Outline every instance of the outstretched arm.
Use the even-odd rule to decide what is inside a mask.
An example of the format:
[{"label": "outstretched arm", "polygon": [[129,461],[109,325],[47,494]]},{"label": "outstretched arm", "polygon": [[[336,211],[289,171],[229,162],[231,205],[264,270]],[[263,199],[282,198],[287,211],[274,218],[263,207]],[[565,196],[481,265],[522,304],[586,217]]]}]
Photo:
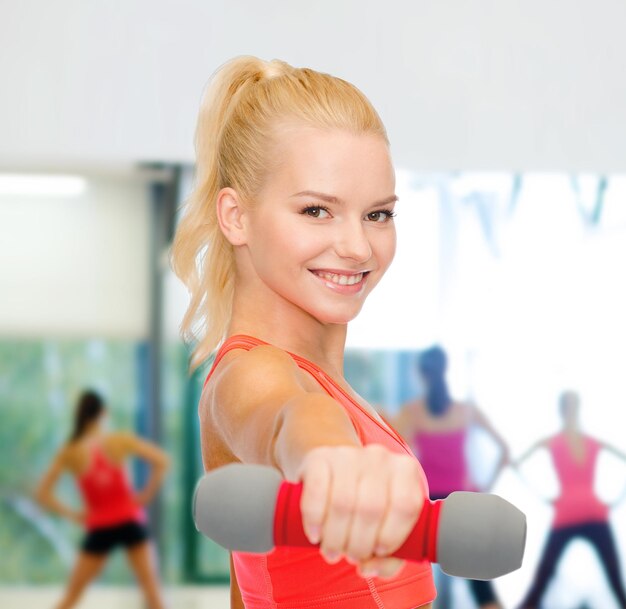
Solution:
[{"label": "outstretched arm", "polygon": [[155,444],[139,437],[131,433],[123,433],[121,437],[125,450],[126,454],[138,457],[144,460],[150,464],[150,471],[148,479],[142,489],[138,492],[136,497],[138,502],[142,505],[146,505],[150,503],[162,485],[166,474],[170,466],[170,459],[166,452]]},{"label": "outstretched arm", "polygon": [[496,429],[484,413],[475,406],[472,406],[473,422],[480,426],[488,432],[498,445],[500,449],[500,456],[490,481],[486,484],[486,488],[489,489],[493,486],[501,471],[506,465],[510,463],[510,453],[508,445],[506,441],[500,433]]},{"label": "outstretched arm", "polygon": [[484,428],[494,439],[500,448],[503,456],[502,460],[507,464],[510,458],[508,444],[502,435],[497,430],[483,412],[477,406],[472,406],[474,422]]},{"label": "outstretched arm", "polygon": [[599,443],[601,444],[602,448],[606,450],[615,456],[625,461],[626,461],[626,453],[625,453],[618,449],[613,446],[603,442]]},{"label": "outstretched arm", "polygon": [[519,477],[526,485],[530,487],[539,499],[548,504],[553,504],[555,500],[556,496],[552,496],[550,497],[535,486],[532,479],[527,478],[522,472],[521,465],[538,450],[544,448],[549,448],[549,438],[545,438],[532,445],[519,457],[511,462],[512,467]]},{"label": "outstretched arm", "polygon": [[[603,449],[620,459],[626,461],[626,454],[622,451],[611,445],[601,441],[600,444]],[[611,508],[615,507],[623,502],[626,498],[626,487],[619,495],[616,499],[610,502],[609,505]]]},{"label": "outstretched arm", "polygon": [[[362,446],[351,420],[342,406],[332,398],[311,386],[288,354],[271,347],[262,346],[224,361],[203,396],[200,411],[201,429],[215,429],[235,458],[247,463],[259,463],[275,466],[290,481],[302,480],[304,485],[301,506],[305,531],[311,543],[320,543],[322,553],[330,564],[345,556],[360,566],[362,574],[392,576],[403,563],[387,558],[403,543],[419,516],[424,500],[424,492],[419,465],[412,457],[393,453],[378,445]],[[202,438],[204,446],[215,440],[208,435]]]},{"label": "outstretched arm", "polygon": [[539,441],[534,444],[526,451],[519,457],[511,462],[511,464],[514,468],[518,469],[524,461],[525,461],[535,452],[539,449],[545,447],[547,441],[544,439]]},{"label": "outstretched arm", "polygon": [[65,469],[65,461],[64,452],[60,451],[55,457],[52,463],[43,475],[38,484],[34,496],[35,500],[44,508],[63,517],[67,518],[79,524],[83,524],[84,516],[82,511],[74,509],[60,501],[54,494],[54,488],[63,473]]}]

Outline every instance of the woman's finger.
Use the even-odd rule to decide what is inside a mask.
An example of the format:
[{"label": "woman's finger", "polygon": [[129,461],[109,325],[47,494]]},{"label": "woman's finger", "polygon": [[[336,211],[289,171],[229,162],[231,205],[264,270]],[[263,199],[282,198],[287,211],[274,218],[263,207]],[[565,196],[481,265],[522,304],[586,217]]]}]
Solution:
[{"label": "woman's finger", "polygon": [[358,566],[358,573],[363,577],[370,577],[391,578],[397,575],[404,566],[406,561],[395,558],[379,558],[375,557],[360,562]]},{"label": "woman's finger", "polygon": [[388,508],[388,485],[386,479],[365,472],[360,480],[357,492],[356,503],[346,546],[346,554],[354,561],[360,561],[372,557],[375,551],[380,528]]},{"label": "woman's finger", "polygon": [[359,479],[356,459],[347,453],[333,465],[332,476],[325,518],[322,525],[321,550],[326,560],[331,563],[337,562],[345,553],[350,529],[356,504]]},{"label": "woman's finger", "polygon": [[331,486],[331,472],[329,462],[321,457],[309,459],[304,468],[302,474],[303,490],[300,505],[304,531],[309,541],[314,544],[318,544],[321,539],[322,527],[326,517],[327,502]]},{"label": "woman's finger", "polygon": [[402,545],[415,525],[421,512],[425,498],[423,491],[419,464],[411,458],[398,459],[394,466],[394,470],[389,482],[388,507],[379,531],[376,547],[374,551],[377,556],[389,556]]}]

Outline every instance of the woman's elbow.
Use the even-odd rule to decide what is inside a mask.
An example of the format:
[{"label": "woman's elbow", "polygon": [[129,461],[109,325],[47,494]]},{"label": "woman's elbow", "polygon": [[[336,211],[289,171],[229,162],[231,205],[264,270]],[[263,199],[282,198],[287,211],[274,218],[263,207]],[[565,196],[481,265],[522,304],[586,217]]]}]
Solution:
[{"label": "woman's elbow", "polygon": [[162,453],[161,457],[158,464],[159,469],[165,474],[166,473],[171,469],[171,460],[170,456],[166,453]]}]

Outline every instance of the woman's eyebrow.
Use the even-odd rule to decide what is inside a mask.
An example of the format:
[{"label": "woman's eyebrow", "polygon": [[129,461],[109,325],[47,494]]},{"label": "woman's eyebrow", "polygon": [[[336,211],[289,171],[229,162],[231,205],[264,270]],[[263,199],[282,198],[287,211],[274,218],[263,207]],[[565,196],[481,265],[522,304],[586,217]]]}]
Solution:
[{"label": "woman's eyebrow", "polygon": [[291,197],[312,197],[317,198],[329,203],[338,204],[343,204],[342,200],[332,195],[327,194],[315,191],[305,190],[291,195]]},{"label": "woman's eyebrow", "polygon": [[[343,204],[344,201],[335,196],[315,191],[305,190],[291,195],[291,197],[312,197],[320,199],[328,203],[335,204]],[[380,201],[371,204],[371,206],[376,206],[383,205],[395,202],[399,200],[397,195],[394,194]]]},{"label": "woman's eyebrow", "polygon": [[397,202],[400,198],[398,196],[394,194],[380,201],[374,203],[373,206],[385,205],[388,204]]}]

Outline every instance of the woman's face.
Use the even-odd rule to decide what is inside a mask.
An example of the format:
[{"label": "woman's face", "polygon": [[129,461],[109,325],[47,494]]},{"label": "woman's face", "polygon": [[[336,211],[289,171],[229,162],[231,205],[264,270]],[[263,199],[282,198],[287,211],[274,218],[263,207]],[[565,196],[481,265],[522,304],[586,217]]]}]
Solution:
[{"label": "woman's face", "polygon": [[395,176],[387,145],[381,137],[373,135],[357,135],[338,130],[324,130],[301,126],[281,130],[276,148],[279,152],[274,168],[268,176],[252,210],[245,214],[248,266],[265,289],[269,289],[279,301],[293,304],[323,323],[346,323],[357,315],[367,296],[385,273],[395,254],[396,234],[392,215],[395,202]]}]

